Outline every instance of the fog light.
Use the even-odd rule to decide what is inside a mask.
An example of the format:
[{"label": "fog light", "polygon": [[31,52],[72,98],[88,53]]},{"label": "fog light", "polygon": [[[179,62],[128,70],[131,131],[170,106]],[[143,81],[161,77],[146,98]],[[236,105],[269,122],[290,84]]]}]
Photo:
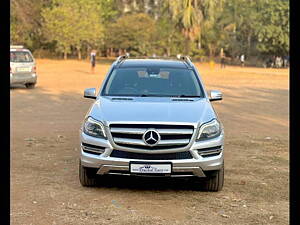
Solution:
[{"label": "fog light", "polygon": [[217,146],[215,147],[200,149],[197,150],[198,154],[202,156],[203,157],[205,157],[216,156],[220,154],[222,150],[222,146]]},{"label": "fog light", "polygon": [[99,155],[105,152],[105,147],[92,145],[91,144],[83,143],[82,142],[82,147],[83,151],[88,153],[93,154]]}]

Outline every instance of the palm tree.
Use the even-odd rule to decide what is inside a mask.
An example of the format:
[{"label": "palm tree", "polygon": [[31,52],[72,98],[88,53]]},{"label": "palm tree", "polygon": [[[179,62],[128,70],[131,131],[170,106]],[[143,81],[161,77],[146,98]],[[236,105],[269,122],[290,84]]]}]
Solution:
[{"label": "palm tree", "polygon": [[167,3],[168,7],[170,10],[172,17],[173,20],[177,21],[178,26],[180,27],[184,35],[185,39],[185,53],[187,56],[190,52],[190,49],[191,41],[194,41],[197,36],[199,36],[201,29],[200,25],[203,18],[202,12],[199,6],[199,0],[168,0]]}]

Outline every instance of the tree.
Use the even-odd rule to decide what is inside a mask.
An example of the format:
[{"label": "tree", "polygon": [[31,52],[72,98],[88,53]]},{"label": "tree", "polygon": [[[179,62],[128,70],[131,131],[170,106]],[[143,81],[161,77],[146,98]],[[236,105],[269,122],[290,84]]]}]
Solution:
[{"label": "tree", "polygon": [[[94,48],[98,47],[103,44],[103,33],[104,29],[102,24],[101,15],[102,10],[101,9],[101,1],[91,0],[78,0],[73,2],[77,4],[77,11],[78,19],[76,28],[78,29],[77,36],[76,48],[78,53],[78,59],[81,59],[81,48],[84,46],[90,48]],[[108,17],[112,15],[109,14],[103,14]],[[102,1],[102,6],[104,4]]]},{"label": "tree", "polygon": [[77,48],[78,54],[78,58],[81,59],[81,49],[83,45],[97,45],[103,36],[103,29],[99,12],[100,12],[100,5],[94,0],[77,0],[79,1],[67,0],[61,1],[57,0],[53,0],[52,6],[43,10],[42,14],[44,19],[43,30],[47,37],[48,41],[55,41],[57,45],[58,51],[64,53],[64,59],[66,59],[72,45]]},{"label": "tree", "polygon": [[257,48],[261,53],[270,54],[284,55],[288,54],[289,50],[289,2],[284,0],[275,0],[271,1],[266,1],[261,11],[259,19],[260,19],[261,23],[256,27],[255,31],[257,36],[258,42]]},{"label": "tree", "polygon": [[165,54],[172,55],[184,52],[186,55],[199,56],[204,54],[212,56],[218,55],[221,48],[225,49],[226,54],[231,56],[243,54],[250,56],[260,56],[274,54],[281,55],[289,53],[289,0],[283,0],[163,0],[56,0],[10,0],[11,6],[10,18],[11,44],[24,44],[33,51],[40,48],[64,54],[65,59],[69,53],[76,54],[79,59],[93,48],[99,49],[111,56],[112,52],[122,54],[127,51],[137,55],[154,54],[161,55]]},{"label": "tree", "polygon": [[224,33],[223,28],[220,24],[219,18],[223,11],[223,0],[203,0],[201,7],[202,9],[203,15],[203,19],[201,22],[202,30],[201,34],[201,38],[203,41],[208,51],[209,57],[211,57],[215,55],[217,50],[221,43],[224,38]]},{"label": "tree", "polygon": [[100,7],[100,15],[102,23],[105,25],[112,22],[113,21],[118,17],[118,12],[117,5],[115,1],[116,0],[98,0],[98,3]]},{"label": "tree", "polygon": [[200,25],[203,18],[202,12],[199,7],[199,3],[198,0],[174,0],[172,1],[170,0],[166,2],[166,3],[170,9],[172,16],[173,20],[177,21],[178,26],[182,31],[185,38],[185,53],[187,56],[190,52],[190,48],[191,42],[192,40],[193,42],[198,35],[201,29]]},{"label": "tree", "polygon": [[142,13],[138,14],[126,15],[121,17],[114,23],[109,26],[106,31],[106,41],[107,47],[112,48],[119,49],[119,51],[129,51],[134,54],[140,54],[145,55],[149,53],[150,46],[153,41],[153,35],[155,31],[155,24],[154,20],[147,15]]},{"label": "tree", "polygon": [[13,44],[22,44],[31,49],[32,50],[41,46],[41,38],[42,40],[41,31],[41,17],[40,13],[43,6],[49,4],[47,0],[10,0],[10,42]]},{"label": "tree", "polygon": [[168,16],[163,16],[156,22],[155,27],[156,25],[156,31],[153,39],[154,41],[153,46],[152,44],[153,49],[153,53],[157,54],[158,55],[165,55],[169,56],[179,54],[177,53],[183,52],[184,48],[184,37],[183,37],[181,32],[177,30],[175,26],[176,24],[169,19]]}]

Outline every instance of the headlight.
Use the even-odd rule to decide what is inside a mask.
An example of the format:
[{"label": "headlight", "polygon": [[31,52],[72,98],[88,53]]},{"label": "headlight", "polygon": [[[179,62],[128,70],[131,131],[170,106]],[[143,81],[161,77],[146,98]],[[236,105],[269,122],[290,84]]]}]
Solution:
[{"label": "headlight", "polygon": [[199,134],[198,135],[197,140],[203,140],[213,138],[219,136],[221,133],[221,126],[219,122],[215,119],[207,123],[202,125],[199,130]]},{"label": "headlight", "polygon": [[100,122],[95,120],[90,117],[88,117],[85,121],[83,127],[83,132],[88,135],[95,137],[105,138],[106,136],[104,130],[103,124]]}]

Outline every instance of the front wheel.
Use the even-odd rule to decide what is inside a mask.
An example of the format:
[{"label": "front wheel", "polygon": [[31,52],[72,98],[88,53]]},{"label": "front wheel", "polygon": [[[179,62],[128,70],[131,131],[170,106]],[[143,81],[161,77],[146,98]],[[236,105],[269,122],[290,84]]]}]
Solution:
[{"label": "front wheel", "polygon": [[97,185],[96,172],[94,168],[91,168],[85,167],[81,164],[81,160],[79,163],[79,179],[82,186],[91,187],[95,186]]},{"label": "front wheel", "polygon": [[217,192],[222,190],[224,182],[224,162],[223,165],[221,169],[217,171],[216,171],[212,174],[204,181],[204,185],[203,187],[205,191]]},{"label": "front wheel", "polygon": [[28,83],[24,85],[27,87],[25,88],[32,89],[35,87],[35,83]]}]

